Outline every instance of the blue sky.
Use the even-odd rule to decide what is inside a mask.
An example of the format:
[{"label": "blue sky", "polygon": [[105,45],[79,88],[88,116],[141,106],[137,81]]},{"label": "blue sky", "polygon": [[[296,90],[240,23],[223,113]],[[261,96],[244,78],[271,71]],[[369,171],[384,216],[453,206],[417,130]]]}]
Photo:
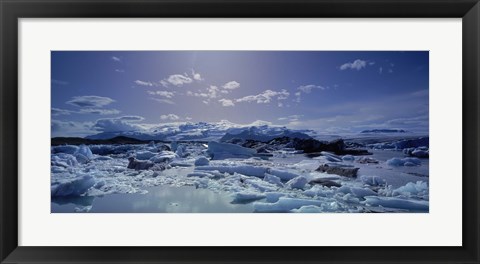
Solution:
[{"label": "blue sky", "polygon": [[204,51],[51,51],[52,136],[82,136],[108,131],[131,130],[136,127],[148,127],[156,124],[176,122],[216,122],[224,120],[240,124],[249,124],[258,120],[295,129],[313,129],[321,133],[349,133],[378,128],[398,128],[418,132],[428,132],[429,51]]}]

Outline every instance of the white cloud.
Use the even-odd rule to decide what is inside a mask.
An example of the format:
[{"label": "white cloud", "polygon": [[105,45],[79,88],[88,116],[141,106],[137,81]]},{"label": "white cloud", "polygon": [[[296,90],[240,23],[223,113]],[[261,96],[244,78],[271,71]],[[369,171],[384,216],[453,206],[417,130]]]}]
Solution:
[{"label": "white cloud", "polygon": [[383,67],[379,67],[379,74],[382,74],[383,72]]},{"label": "white cloud", "polygon": [[117,118],[120,120],[132,122],[134,122],[142,121],[146,118],[139,116],[133,115],[131,116],[124,116]]},{"label": "white cloud", "polygon": [[71,99],[72,100],[65,102],[68,104],[79,107],[86,107],[99,108],[115,102],[116,101],[108,97],[95,96],[91,95],[92,96],[76,96]]},{"label": "white cloud", "polygon": [[173,75],[170,75],[167,79],[168,82],[173,85],[178,86],[183,86],[181,85],[192,83],[192,79],[189,77],[185,75],[177,74]]},{"label": "white cloud", "polygon": [[228,107],[233,106],[235,105],[233,101],[228,99],[219,99],[221,100],[217,100],[223,105],[221,106]]},{"label": "white cloud", "polygon": [[147,91],[148,94],[153,95],[157,95],[162,97],[171,98],[175,95],[174,94],[173,92],[165,91],[157,90],[159,91]]},{"label": "white cloud", "polygon": [[300,118],[304,116],[302,115],[289,115],[291,116],[283,117],[278,118],[279,121],[282,121],[295,122],[299,121]]},{"label": "white cloud", "polygon": [[400,127],[428,127],[429,121],[429,116],[427,115],[423,115],[421,116],[413,117],[390,119],[384,123],[391,127],[393,126]]},{"label": "white cloud", "polygon": [[202,74],[195,72],[192,68],[192,75],[194,80],[198,81],[202,81],[204,80],[201,75]]},{"label": "white cloud", "polygon": [[202,102],[207,105],[209,104],[209,102],[205,100],[202,101]]},{"label": "white cloud", "polygon": [[115,72],[122,73],[124,73],[126,71],[122,69],[115,69]]},{"label": "white cloud", "polygon": [[115,109],[103,109],[87,108],[83,108],[78,111],[66,110],[67,109],[52,108],[51,111],[51,115],[54,116],[66,115],[75,114],[88,114],[109,115],[113,115],[118,114],[121,112],[119,110]]},{"label": "white cloud", "polygon": [[167,88],[169,86],[169,82],[165,80],[161,80],[160,83],[163,87]]},{"label": "white cloud", "polygon": [[311,85],[304,85],[297,87],[297,89],[303,92],[308,94],[309,92],[310,94],[313,89],[325,90],[327,88],[323,87],[324,86],[309,84]]},{"label": "white cloud", "polygon": [[113,56],[111,58],[113,61],[120,62],[121,60],[119,57]]},{"label": "white cloud", "polygon": [[160,118],[162,120],[171,120],[173,121],[181,119],[179,118],[180,117],[174,114],[169,114],[167,115],[161,115]]},{"label": "white cloud", "polygon": [[214,86],[209,86],[208,89],[207,87],[205,92],[198,91],[200,92],[196,93],[198,92],[187,91],[186,95],[187,94],[189,96],[193,96],[197,97],[208,98],[213,99],[218,97],[217,91],[218,93],[219,91],[218,87]]},{"label": "white cloud", "polygon": [[167,99],[151,98],[149,98],[160,103],[170,104],[174,105],[172,104],[176,104],[172,101]]},{"label": "white cloud", "polygon": [[63,121],[51,119],[51,136],[53,137],[66,136],[79,136],[81,137],[93,134],[97,132],[97,131],[92,130],[92,127],[93,123],[89,122],[83,122],[85,123],[69,121]]},{"label": "white cloud", "polygon": [[217,97],[218,87],[214,86],[211,86],[207,88],[208,94],[210,98],[215,98]]},{"label": "white cloud", "polygon": [[288,98],[289,94],[285,89],[284,89],[279,92],[277,91],[267,90],[259,94],[246,96],[235,100],[237,102],[255,102],[259,104],[264,103],[269,103],[273,100],[272,99],[276,98],[279,100],[284,100]]},{"label": "white cloud", "polygon": [[105,118],[103,119],[98,119],[95,123],[92,128],[98,131],[105,132],[113,132],[132,131],[141,130],[141,127],[135,124],[130,124],[127,120],[123,120],[120,118]]},{"label": "white cloud", "polygon": [[154,85],[152,82],[137,80],[133,82],[136,84],[142,86],[150,86],[150,87]]},{"label": "white cloud", "polygon": [[90,114],[107,115],[112,115],[119,114],[120,112],[119,110],[115,109],[101,109],[87,108],[83,108],[79,110],[78,113],[83,114]]},{"label": "white cloud", "polygon": [[51,114],[52,116],[69,115],[72,113],[74,113],[74,111],[72,111],[64,109],[55,108],[51,108]]},{"label": "white cloud", "polygon": [[228,90],[232,90],[236,89],[240,87],[240,83],[239,83],[235,81],[231,81],[227,83],[222,86],[223,88]]},{"label": "white cloud", "polygon": [[340,66],[340,70],[345,70],[350,69],[354,70],[354,69],[358,71],[367,66],[367,61],[361,60],[359,59],[355,60],[356,61],[346,63]]}]

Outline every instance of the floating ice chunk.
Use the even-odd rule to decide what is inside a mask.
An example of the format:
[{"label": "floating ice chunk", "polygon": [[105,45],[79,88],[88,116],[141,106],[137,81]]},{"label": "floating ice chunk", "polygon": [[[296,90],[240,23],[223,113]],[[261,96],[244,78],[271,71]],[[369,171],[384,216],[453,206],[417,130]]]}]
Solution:
[{"label": "floating ice chunk", "polygon": [[53,153],[60,153],[73,154],[77,151],[79,147],[78,146],[70,145],[60,145],[62,146],[58,146],[52,147]]},{"label": "floating ice chunk", "polygon": [[254,202],[254,212],[288,212],[293,209],[299,208],[305,205],[311,205],[322,206],[320,205],[326,201],[322,200],[314,200],[294,198],[280,197],[278,201],[274,203]]},{"label": "floating ice chunk", "polygon": [[169,165],[173,167],[189,167],[193,166],[193,161],[187,160],[176,160],[172,161]]},{"label": "floating ice chunk", "polygon": [[171,141],[170,147],[173,152],[176,152],[178,145],[179,144],[175,141],[173,141],[172,143]]},{"label": "floating ice chunk", "polygon": [[288,181],[299,176],[300,175],[291,172],[280,170],[273,169],[269,169],[268,172],[269,174],[274,175],[278,177],[283,181]]},{"label": "floating ice chunk", "polygon": [[196,165],[194,166],[204,166],[209,165],[209,160],[205,157],[202,156],[196,159],[194,164]]},{"label": "floating ice chunk", "polygon": [[411,155],[416,157],[423,158],[428,158],[429,156],[429,152],[428,150],[414,149],[416,150],[412,151]]},{"label": "floating ice chunk", "polygon": [[302,170],[307,170],[312,171],[318,168],[319,164],[320,163],[316,160],[302,160],[302,161],[293,165],[292,168],[294,168]]},{"label": "floating ice chunk", "polygon": [[342,157],[342,160],[345,161],[349,161],[353,162],[355,159],[355,157],[351,155],[346,155]]},{"label": "floating ice chunk", "polygon": [[334,189],[331,189],[327,187],[323,187],[322,185],[314,185],[313,187],[309,189],[304,191],[303,194],[310,197],[316,197],[314,196],[323,197],[330,197],[334,195],[335,191]]},{"label": "floating ice chunk", "polygon": [[51,172],[54,173],[59,173],[64,172],[66,171],[65,167],[55,166],[51,166]]},{"label": "floating ice chunk", "polygon": [[149,158],[149,160],[155,163],[159,163],[170,162],[171,160],[176,158],[177,156],[174,152],[170,151],[161,151],[160,153],[153,156]]},{"label": "floating ice chunk", "polygon": [[295,209],[291,210],[291,212],[296,213],[319,213],[323,212],[321,207],[320,207],[313,205],[305,205],[307,206],[303,206],[298,209]]},{"label": "floating ice chunk", "polygon": [[280,178],[274,175],[267,173],[265,173],[265,176],[263,180],[270,183],[274,184],[280,187],[284,187],[284,184],[282,183]]},{"label": "floating ice chunk", "polygon": [[254,178],[256,179],[247,179],[243,181],[248,184],[254,188],[257,189],[262,192],[269,191],[275,191],[278,189],[277,186],[267,182]]},{"label": "floating ice chunk", "polygon": [[233,194],[233,199],[231,203],[235,204],[240,203],[246,203],[262,199],[266,197],[266,195],[264,194],[252,192],[239,192]]},{"label": "floating ice chunk", "polygon": [[360,179],[363,183],[372,186],[377,186],[386,184],[386,181],[377,176],[361,176]]},{"label": "floating ice chunk", "polygon": [[363,198],[366,196],[377,196],[378,194],[372,190],[368,188],[351,187],[350,190],[352,194],[359,198]]},{"label": "floating ice chunk", "polygon": [[337,193],[342,193],[346,194],[351,192],[351,191],[350,187],[346,186],[342,186],[337,189],[336,190]]},{"label": "floating ice chunk", "polygon": [[147,160],[155,156],[156,154],[152,152],[148,151],[139,151],[137,152],[136,153],[136,158],[139,160]]},{"label": "floating ice chunk", "polygon": [[79,177],[69,180],[64,181],[60,183],[52,185],[51,188],[51,197],[62,196],[79,196],[85,193],[90,188],[95,185],[95,180],[93,176],[89,175],[84,175],[86,176]]},{"label": "floating ice chunk", "polygon": [[85,213],[89,212],[92,208],[91,204],[90,206],[82,206],[76,207],[74,208],[74,212],[81,213]]},{"label": "floating ice chunk", "polygon": [[212,141],[208,143],[208,148],[207,153],[215,160],[225,159],[230,158],[247,158],[251,157],[257,153],[255,149],[246,148],[239,145],[227,143],[220,143]]},{"label": "floating ice chunk", "polygon": [[361,202],[360,201],[359,198],[355,197],[352,193],[348,193],[344,195],[339,197],[342,200],[346,202],[351,203],[357,204]]},{"label": "floating ice chunk", "polygon": [[188,154],[186,150],[186,146],[183,144],[179,144],[176,149],[175,154],[179,156],[180,157],[186,157]]},{"label": "floating ice chunk", "polygon": [[398,188],[392,191],[392,196],[398,196],[402,195],[408,197],[416,196],[420,197],[424,197],[424,196],[428,197],[429,191],[428,185],[426,182],[420,181],[415,182],[417,183],[410,182],[405,185]]},{"label": "floating ice chunk", "polygon": [[286,186],[291,189],[303,189],[307,183],[308,181],[305,177],[301,176],[295,177],[297,178],[292,179],[286,183]]},{"label": "floating ice chunk", "polygon": [[240,165],[238,166],[200,166],[195,169],[199,170],[203,170],[212,171],[216,170],[220,172],[221,173],[225,173],[232,174],[237,173],[249,176],[253,176],[263,178],[268,169],[264,167],[255,166],[247,165]]},{"label": "floating ice chunk", "polygon": [[409,157],[405,158],[393,158],[386,161],[387,165],[394,166],[417,166],[421,165],[421,161],[417,158]]},{"label": "floating ice chunk", "polygon": [[270,203],[274,203],[278,201],[280,197],[286,196],[286,194],[285,193],[275,192],[267,192],[265,193],[266,197],[266,202]]},{"label": "floating ice chunk", "polygon": [[424,201],[410,200],[394,197],[367,196],[365,197],[366,201],[366,205],[371,206],[380,206],[384,207],[400,209],[404,209],[415,212],[428,212],[429,208],[429,201]]},{"label": "floating ice chunk", "polygon": [[90,160],[94,158],[93,154],[89,147],[85,145],[80,145],[78,149],[75,151],[74,155],[76,154],[80,154],[84,156]]},{"label": "floating ice chunk", "polygon": [[102,181],[96,182],[96,183],[93,187],[97,189],[101,188],[101,187],[105,186],[106,183],[105,180],[100,180]]},{"label": "floating ice chunk", "polygon": [[78,163],[83,164],[85,164],[89,162],[91,160],[89,159],[85,156],[79,153],[77,153],[73,155],[75,156],[75,157],[78,162]]},{"label": "floating ice chunk", "polygon": [[52,154],[51,157],[51,165],[54,166],[64,167],[66,168],[72,166],[76,166],[78,165],[78,161],[77,160],[73,155],[69,154],[61,153],[57,153],[59,154]]},{"label": "floating ice chunk", "polygon": [[324,156],[328,161],[335,162],[341,162],[342,160],[342,158],[341,157],[329,152],[324,151],[323,150],[320,154]]}]

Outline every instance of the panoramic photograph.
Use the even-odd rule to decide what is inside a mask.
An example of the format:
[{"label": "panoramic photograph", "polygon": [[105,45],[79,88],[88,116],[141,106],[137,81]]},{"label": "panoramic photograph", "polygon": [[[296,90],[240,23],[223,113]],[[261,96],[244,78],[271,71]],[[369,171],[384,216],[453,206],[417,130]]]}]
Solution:
[{"label": "panoramic photograph", "polygon": [[429,51],[195,51],[51,51],[51,213],[429,213]]}]

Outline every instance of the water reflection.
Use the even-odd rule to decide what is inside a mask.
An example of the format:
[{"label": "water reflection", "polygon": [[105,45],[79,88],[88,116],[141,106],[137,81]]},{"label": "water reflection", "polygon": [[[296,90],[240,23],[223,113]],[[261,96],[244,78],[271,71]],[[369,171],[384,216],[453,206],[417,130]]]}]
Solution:
[{"label": "water reflection", "polygon": [[253,212],[253,204],[231,204],[231,197],[224,193],[216,193],[206,189],[196,189],[192,186],[175,187],[167,186],[148,187],[148,194],[117,194],[107,195],[103,197],[80,197],[72,198],[52,199],[52,213],[69,213],[78,211],[82,211],[82,207],[92,206],[89,212],[94,213],[241,213],[249,213]]}]

